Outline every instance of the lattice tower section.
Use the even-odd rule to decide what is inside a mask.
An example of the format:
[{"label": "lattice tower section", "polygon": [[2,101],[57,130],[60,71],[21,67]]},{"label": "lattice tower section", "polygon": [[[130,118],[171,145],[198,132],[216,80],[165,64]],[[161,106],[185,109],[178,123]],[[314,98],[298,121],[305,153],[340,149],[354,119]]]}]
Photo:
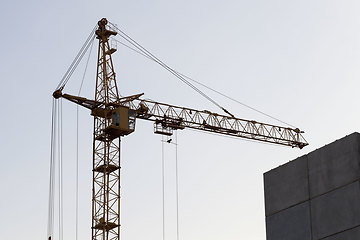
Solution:
[{"label": "lattice tower section", "polygon": [[[107,114],[94,116],[93,145],[93,177],[92,200],[92,240],[116,240],[120,239],[120,137],[112,138],[103,131],[111,125],[111,119]],[[100,108],[103,108],[105,113],[109,113],[114,108],[108,105],[119,100],[119,97],[111,55],[115,49],[111,49],[108,40],[111,35],[116,35],[116,33],[106,29],[107,19],[103,19],[98,23],[99,27],[96,34],[99,41],[96,84],[95,97],[95,101],[101,102]]]}]

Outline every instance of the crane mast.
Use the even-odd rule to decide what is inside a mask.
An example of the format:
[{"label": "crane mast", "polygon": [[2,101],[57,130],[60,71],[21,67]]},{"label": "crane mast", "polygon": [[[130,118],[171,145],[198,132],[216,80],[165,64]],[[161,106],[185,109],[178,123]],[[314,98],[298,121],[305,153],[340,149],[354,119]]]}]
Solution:
[{"label": "crane mast", "polygon": [[62,93],[63,87],[56,90],[52,95],[57,99],[61,97],[91,110],[91,114],[94,118],[93,139],[93,174],[92,197],[92,240],[120,240],[120,147],[121,137],[132,133],[135,129],[136,118],[154,122],[154,133],[171,136],[174,131],[187,128],[229,136],[283,145],[293,147],[302,148],[308,144],[301,134],[300,130],[268,124],[237,118],[233,116],[227,116],[207,111],[181,107],[140,99],[143,94],[139,94],[121,98],[119,96],[111,54],[117,50],[110,47],[109,38],[118,33],[110,30],[106,27],[108,21],[104,18],[98,22],[98,28],[95,32],[96,37],[99,41],[98,50],[96,86],[94,100]]},{"label": "crane mast", "polygon": [[[110,137],[104,136],[104,130],[108,128],[111,124],[111,119],[100,115],[94,115],[93,144],[93,175],[92,198],[92,240],[115,240],[119,239],[120,231],[120,137],[114,139]],[[108,40],[111,35],[116,35],[116,32],[106,29],[107,19],[102,19],[98,24],[98,28],[95,33],[99,43],[98,50],[97,71],[95,95],[95,100],[104,111],[112,112],[112,108],[109,104],[116,102],[119,98],[118,90],[111,55],[115,50],[111,48]]]}]

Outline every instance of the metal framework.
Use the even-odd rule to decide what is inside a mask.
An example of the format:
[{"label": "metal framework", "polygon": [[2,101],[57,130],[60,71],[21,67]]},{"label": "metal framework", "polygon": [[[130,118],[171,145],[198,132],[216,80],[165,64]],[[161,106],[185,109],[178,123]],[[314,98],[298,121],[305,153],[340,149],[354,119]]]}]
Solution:
[{"label": "metal framework", "polygon": [[171,135],[173,130],[188,128],[220,134],[271,143],[294,147],[302,148],[308,144],[303,137],[300,130],[262,123],[252,120],[248,120],[232,117],[222,115],[205,110],[201,111],[189,108],[179,107],[161,103],[139,99],[129,102],[130,107],[137,110],[137,118],[154,121],[154,129],[155,133]]},{"label": "metal framework", "polygon": [[[159,134],[170,135],[176,130],[180,130],[188,128],[236,137],[293,147],[297,147],[301,149],[308,145],[301,132],[297,127],[296,129],[263,123],[252,120],[247,120],[219,114],[204,110],[202,111],[189,108],[175,106],[167,104],[140,99],[141,94],[137,95],[121,98],[115,103],[110,103],[109,106],[117,107],[122,106],[126,106],[136,111],[136,117],[140,119],[154,121],[154,132]],[[104,111],[97,101],[90,100],[85,98],[64,94],[61,96],[91,110],[94,115]]]},{"label": "metal framework", "polygon": [[92,240],[120,240],[120,137],[129,134],[133,131],[114,132],[112,114],[119,108],[123,107],[135,113],[136,118],[153,121],[155,134],[172,135],[173,131],[188,128],[230,136],[300,148],[308,145],[300,130],[291,128],[262,123],[214,113],[204,110],[203,111],[140,99],[143,94],[139,94],[123,98],[119,97],[111,55],[117,50],[109,46],[109,36],[118,34],[106,28],[107,20],[103,19],[98,22],[99,28],[95,33],[99,41],[95,101],[85,98],[62,93],[62,87],[53,93],[54,98],[62,97],[66,99],[91,110],[91,114],[94,118],[93,141],[93,177],[92,200]]},{"label": "metal framework", "polygon": [[[94,116],[93,143],[93,176],[92,199],[92,240],[118,240],[120,233],[120,137],[114,139],[104,134],[104,130],[111,125],[111,120],[105,117],[99,116]],[[98,23],[99,27],[95,34],[99,40],[96,84],[95,95],[95,100],[102,109],[110,111],[114,108],[108,105],[116,101],[119,97],[112,60],[111,55],[114,51],[110,48],[108,40],[111,35],[116,35],[116,33],[106,29],[107,20],[103,19]]]}]

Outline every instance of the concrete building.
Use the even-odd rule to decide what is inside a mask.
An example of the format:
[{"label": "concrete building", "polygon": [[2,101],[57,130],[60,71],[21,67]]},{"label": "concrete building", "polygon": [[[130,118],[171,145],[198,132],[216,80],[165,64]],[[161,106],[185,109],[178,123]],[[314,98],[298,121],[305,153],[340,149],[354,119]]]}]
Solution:
[{"label": "concrete building", "polygon": [[360,133],[354,133],[341,139],[265,173],[264,177],[266,228],[267,240],[360,240]]}]

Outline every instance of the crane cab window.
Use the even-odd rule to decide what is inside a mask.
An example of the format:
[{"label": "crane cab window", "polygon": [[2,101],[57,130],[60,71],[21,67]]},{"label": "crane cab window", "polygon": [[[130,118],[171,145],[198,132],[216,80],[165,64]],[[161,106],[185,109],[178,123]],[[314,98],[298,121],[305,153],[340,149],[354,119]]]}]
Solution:
[{"label": "crane cab window", "polygon": [[112,118],[112,124],[116,126],[120,126],[120,113],[118,112],[114,112]]},{"label": "crane cab window", "polygon": [[129,130],[135,130],[136,113],[135,111],[130,109],[128,113],[129,113],[129,122],[128,120],[129,125],[127,126],[129,126]]}]

